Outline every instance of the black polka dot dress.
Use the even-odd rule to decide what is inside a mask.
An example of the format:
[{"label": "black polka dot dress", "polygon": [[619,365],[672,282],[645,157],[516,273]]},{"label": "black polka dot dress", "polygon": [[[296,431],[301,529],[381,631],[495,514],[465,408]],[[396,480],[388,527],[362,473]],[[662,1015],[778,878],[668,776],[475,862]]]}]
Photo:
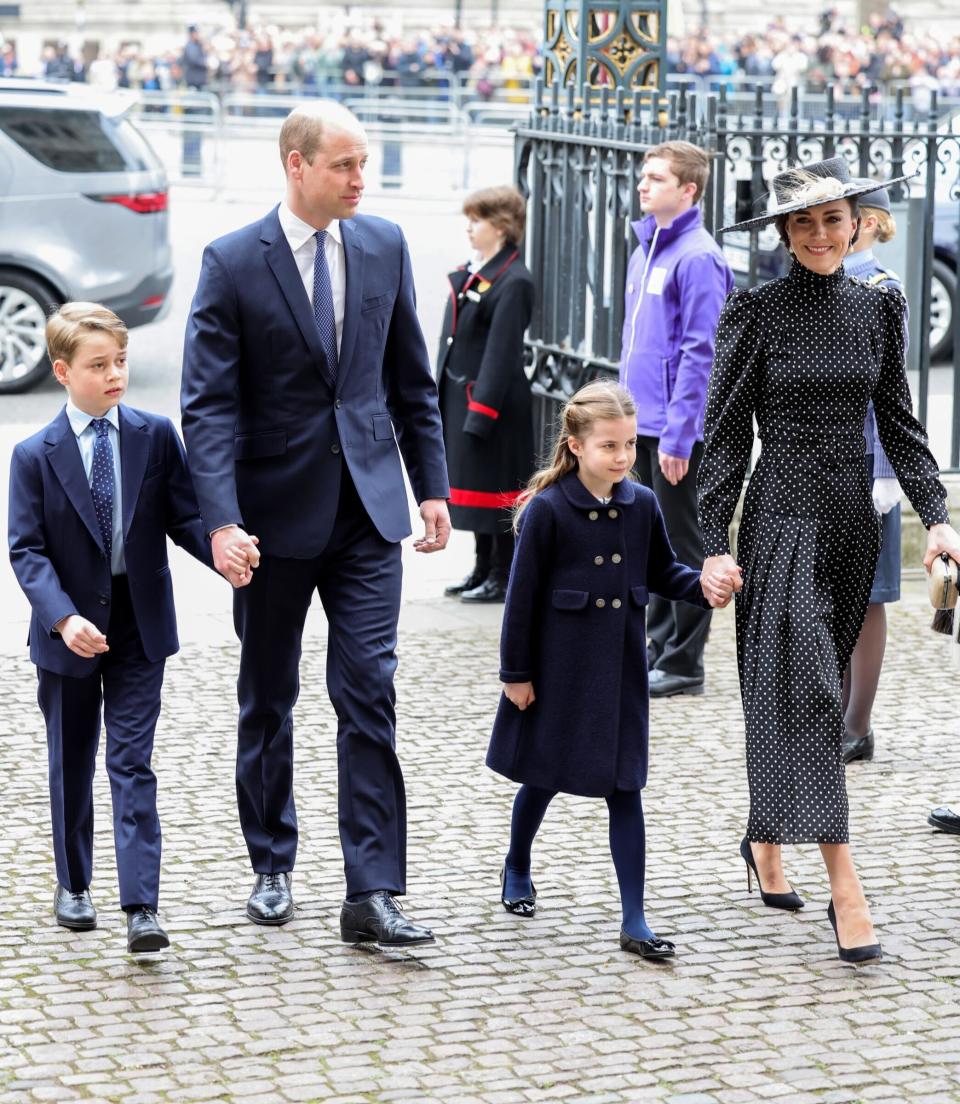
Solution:
[{"label": "black polka dot dress", "polygon": [[700,518],[707,557],[729,551],[728,532],[753,448],[755,416],[762,452],[749,482],[738,539],[737,560],[744,573],[744,588],[736,600],[738,662],[745,720],[750,797],[749,840],[769,843],[848,842],[848,811],[842,755],[841,679],[862,626],[880,545],[880,520],[872,504],[862,431],[868,400],[873,399],[880,439],[907,497],[927,526],[948,520],[944,490],[922,426],[914,417],[903,361],[904,299],[894,290],[863,284],[842,272],[820,277],[796,262],[787,277],[729,297],[719,321],[705,420],[705,449],[698,480]]}]

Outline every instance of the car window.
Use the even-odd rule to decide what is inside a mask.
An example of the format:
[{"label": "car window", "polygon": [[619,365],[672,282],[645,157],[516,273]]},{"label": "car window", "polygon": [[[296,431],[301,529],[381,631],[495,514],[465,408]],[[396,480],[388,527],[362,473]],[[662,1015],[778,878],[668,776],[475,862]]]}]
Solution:
[{"label": "car window", "polygon": [[57,171],[69,173],[132,171],[144,170],[150,167],[145,158],[144,142],[131,140],[130,133],[140,138],[126,120],[111,119],[95,111],[77,110],[45,110],[37,108],[0,105],[0,129],[36,160]]}]

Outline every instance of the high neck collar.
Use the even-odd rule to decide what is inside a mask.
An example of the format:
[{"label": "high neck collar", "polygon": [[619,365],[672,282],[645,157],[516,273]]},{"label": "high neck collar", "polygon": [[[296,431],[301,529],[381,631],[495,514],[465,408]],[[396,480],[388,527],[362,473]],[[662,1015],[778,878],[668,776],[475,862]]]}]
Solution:
[{"label": "high neck collar", "polygon": [[665,243],[682,234],[702,226],[702,208],[697,204],[677,216],[669,226],[658,228],[654,215],[647,215],[642,219],[632,223],[632,228],[637,238],[642,244],[647,245],[656,235],[661,243]]},{"label": "high neck collar", "polygon": [[842,263],[836,270],[828,275],[819,274],[805,267],[802,263],[795,259],[788,273],[788,280],[798,289],[815,294],[822,294],[839,289],[844,283],[846,279],[846,272]]}]

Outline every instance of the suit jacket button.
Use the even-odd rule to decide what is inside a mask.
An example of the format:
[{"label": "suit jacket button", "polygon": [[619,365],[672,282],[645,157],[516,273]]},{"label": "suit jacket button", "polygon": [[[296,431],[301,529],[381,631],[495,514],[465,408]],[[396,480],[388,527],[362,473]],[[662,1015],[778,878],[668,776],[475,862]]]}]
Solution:
[{"label": "suit jacket button", "polygon": [[599,516],[598,512],[594,510],[591,510],[588,515],[590,520],[597,520]]},{"label": "suit jacket button", "polygon": [[616,609],[620,608],[622,604],[621,599],[617,598],[614,598],[611,603],[612,607]]},{"label": "suit jacket button", "polygon": [[336,399],[334,404],[337,409],[341,408],[342,406],[342,400],[340,399]]},{"label": "suit jacket button", "polygon": [[109,600],[107,596],[102,593],[99,597],[99,603],[104,606],[109,605]]},{"label": "suit jacket button", "polygon": [[602,565],[604,563],[604,559],[602,555],[597,555],[594,559],[594,564],[598,566]]},{"label": "suit jacket button", "polygon": [[606,604],[605,599],[601,598],[597,598],[595,604],[597,608],[604,608]]},{"label": "suit jacket button", "polygon": [[614,553],[611,557],[612,562],[615,564],[619,564],[622,559],[621,555],[618,553]]},{"label": "suit jacket button", "polygon": [[618,518],[618,510],[614,509],[610,509],[608,512],[608,516],[613,519]]},{"label": "suit jacket button", "polygon": [[341,446],[337,443],[331,444],[330,451],[335,455],[341,453]]}]

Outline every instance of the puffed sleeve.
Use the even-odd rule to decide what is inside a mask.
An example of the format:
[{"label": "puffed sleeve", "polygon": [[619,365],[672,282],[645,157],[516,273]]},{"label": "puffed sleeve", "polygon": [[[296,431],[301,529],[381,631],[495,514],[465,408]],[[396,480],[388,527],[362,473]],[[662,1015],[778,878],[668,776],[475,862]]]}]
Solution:
[{"label": "puffed sleeve", "polygon": [[881,306],[881,361],[878,383],[872,396],[879,438],[904,492],[926,527],[949,520],[946,504],[946,492],[939,478],[939,467],[928,446],[928,438],[923,426],[914,416],[904,362],[904,323],[905,301],[900,292],[883,288]]},{"label": "puffed sleeve", "polygon": [[761,350],[761,337],[757,320],[755,298],[748,291],[734,291],[727,299],[718,323],[713,365],[709,384],[704,426],[705,448],[698,475],[698,510],[706,557],[730,552],[729,528],[743,484],[754,441],[753,417],[756,404],[756,369]]}]

